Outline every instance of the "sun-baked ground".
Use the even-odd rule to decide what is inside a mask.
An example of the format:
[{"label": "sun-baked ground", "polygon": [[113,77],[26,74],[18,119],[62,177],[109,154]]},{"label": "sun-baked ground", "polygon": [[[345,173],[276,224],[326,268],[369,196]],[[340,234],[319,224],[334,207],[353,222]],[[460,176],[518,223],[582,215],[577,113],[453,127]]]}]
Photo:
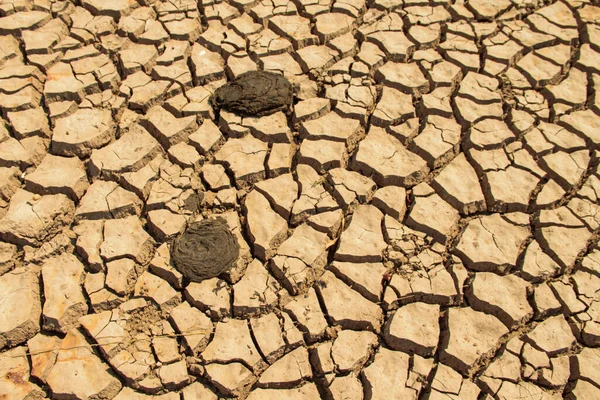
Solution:
[{"label": "sun-baked ground", "polygon": [[[593,0],[300,0],[164,1],[142,0],[3,0],[0,9],[0,399],[215,399],[222,396],[255,399],[600,399],[600,205],[600,3]],[[189,222],[222,216],[241,247],[235,267],[216,278],[190,284],[170,262],[170,242]],[[293,108],[255,119],[212,108],[209,98],[216,89],[249,69],[282,73],[296,88]]]}]

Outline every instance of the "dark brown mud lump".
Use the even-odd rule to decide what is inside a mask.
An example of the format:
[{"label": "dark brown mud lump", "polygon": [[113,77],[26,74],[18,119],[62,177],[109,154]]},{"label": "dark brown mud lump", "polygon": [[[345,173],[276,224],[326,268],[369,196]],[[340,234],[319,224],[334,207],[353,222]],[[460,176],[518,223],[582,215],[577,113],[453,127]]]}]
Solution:
[{"label": "dark brown mud lump", "polygon": [[291,105],[293,98],[293,88],[291,83],[281,75],[269,72],[261,71],[252,71],[241,74],[232,81],[222,86],[216,90],[213,96],[212,101],[214,106],[245,116],[263,116],[271,114],[277,111],[286,110]]},{"label": "dark brown mud lump", "polygon": [[171,257],[175,267],[181,274],[191,281],[198,282],[215,277],[231,268],[239,256],[239,246],[236,239],[229,229],[225,219],[217,218],[193,223],[174,241],[171,247]]}]

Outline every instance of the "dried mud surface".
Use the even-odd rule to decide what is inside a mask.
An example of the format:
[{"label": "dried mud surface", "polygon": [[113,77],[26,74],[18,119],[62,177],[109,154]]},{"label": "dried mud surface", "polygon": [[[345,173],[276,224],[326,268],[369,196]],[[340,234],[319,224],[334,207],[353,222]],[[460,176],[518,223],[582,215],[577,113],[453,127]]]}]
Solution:
[{"label": "dried mud surface", "polygon": [[[229,398],[250,399],[600,399],[600,86],[600,3],[596,0],[304,0],[282,1],[238,0],[6,0],[0,2],[0,399],[139,399],[180,400]],[[208,242],[197,232],[213,231]]]}]

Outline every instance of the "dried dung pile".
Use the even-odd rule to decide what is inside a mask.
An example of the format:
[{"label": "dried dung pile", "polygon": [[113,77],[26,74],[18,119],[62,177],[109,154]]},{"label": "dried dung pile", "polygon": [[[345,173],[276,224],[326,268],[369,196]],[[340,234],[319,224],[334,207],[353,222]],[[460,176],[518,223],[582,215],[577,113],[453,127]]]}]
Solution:
[{"label": "dried dung pile", "polygon": [[263,71],[251,71],[239,75],[236,79],[222,86],[215,91],[212,101],[215,106],[232,112],[246,116],[262,116],[271,114],[275,112],[285,110],[291,105],[293,97],[293,88],[290,82],[281,75]]},{"label": "dried dung pile", "polygon": [[171,250],[172,259],[177,270],[191,281],[198,282],[215,277],[232,267],[239,254],[239,246],[236,239],[229,229],[225,221],[220,218],[191,223],[184,233],[174,240]]}]

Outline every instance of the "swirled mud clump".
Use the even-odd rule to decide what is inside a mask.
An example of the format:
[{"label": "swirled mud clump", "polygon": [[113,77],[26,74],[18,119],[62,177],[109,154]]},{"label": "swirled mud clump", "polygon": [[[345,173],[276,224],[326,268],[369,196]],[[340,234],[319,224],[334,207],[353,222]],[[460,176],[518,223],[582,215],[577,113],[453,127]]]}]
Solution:
[{"label": "swirled mud clump", "polygon": [[231,268],[239,256],[239,246],[236,239],[229,229],[224,219],[218,218],[192,223],[173,243],[171,249],[171,257],[176,269],[184,276],[191,281],[198,282],[215,277]]},{"label": "swirled mud clump", "polygon": [[291,105],[293,98],[293,88],[290,82],[281,75],[263,71],[252,71],[241,74],[232,81],[222,86],[216,90],[213,96],[212,101],[214,106],[245,116],[263,116],[287,109]]}]

